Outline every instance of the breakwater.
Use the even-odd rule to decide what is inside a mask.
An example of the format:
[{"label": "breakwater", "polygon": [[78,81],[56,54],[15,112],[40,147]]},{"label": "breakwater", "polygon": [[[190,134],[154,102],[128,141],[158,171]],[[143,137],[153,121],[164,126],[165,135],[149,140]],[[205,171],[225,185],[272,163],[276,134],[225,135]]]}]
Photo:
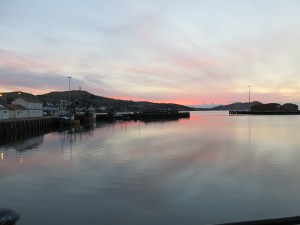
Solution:
[{"label": "breakwater", "polygon": [[138,113],[130,114],[129,117],[130,119],[135,120],[139,120],[156,119],[169,119],[184,118],[188,118],[190,117],[190,113],[188,112],[146,112],[142,113]]},{"label": "breakwater", "polygon": [[251,115],[300,115],[300,111],[242,111],[236,110],[233,110],[229,111],[229,114],[232,115],[242,114]]},{"label": "breakwater", "polygon": [[36,118],[28,118],[16,119],[0,120],[0,144],[8,143],[14,141],[16,141],[42,134],[49,132],[57,128],[58,124],[58,121],[56,117],[40,117]]}]

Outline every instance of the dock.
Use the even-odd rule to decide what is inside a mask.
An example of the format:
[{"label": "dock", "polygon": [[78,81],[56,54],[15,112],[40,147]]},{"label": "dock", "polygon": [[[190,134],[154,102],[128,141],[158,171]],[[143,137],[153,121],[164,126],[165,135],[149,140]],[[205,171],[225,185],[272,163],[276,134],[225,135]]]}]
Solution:
[{"label": "dock", "polygon": [[129,114],[129,119],[134,120],[139,120],[156,119],[169,119],[186,118],[190,118],[190,112],[182,111],[172,111],[168,112],[144,112]]},{"label": "dock", "polygon": [[46,133],[51,131],[58,126],[58,121],[57,117],[53,117],[50,116],[46,117],[25,118],[15,119],[10,119],[0,120],[0,143],[5,143],[19,140]]},{"label": "dock", "polygon": [[242,110],[244,111],[236,110],[230,110],[229,113],[229,115],[240,115],[238,114],[247,115],[300,115],[300,111],[260,111]]}]

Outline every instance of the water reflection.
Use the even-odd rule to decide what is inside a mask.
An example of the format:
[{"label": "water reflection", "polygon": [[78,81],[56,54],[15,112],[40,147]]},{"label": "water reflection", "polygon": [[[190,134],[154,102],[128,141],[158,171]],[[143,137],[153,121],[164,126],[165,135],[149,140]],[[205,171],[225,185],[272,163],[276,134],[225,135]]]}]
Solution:
[{"label": "water reflection", "polygon": [[230,116],[226,113],[218,112],[193,113],[189,120],[151,122],[133,121],[120,121],[109,123],[99,123],[86,127],[72,127],[44,135],[42,142],[30,151],[22,151],[23,164],[20,169],[20,163],[12,153],[13,148],[0,149],[1,177],[0,187],[2,194],[1,201],[8,206],[12,206],[22,212],[21,225],[36,224],[85,224],[88,218],[96,224],[123,224],[127,225],[150,224],[206,224],[292,215],[297,213],[300,206],[298,192],[300,185],[299,169],[300,147],[298,128],[300,124],[299,117],[269,116]]},{"label": "water reflection", "polygon": [[5,148],[9,148],[14,149],[20,152],[23,152],[34,148],[38,148],[43,142],[44,138],[44,135],[41,135],[34,137],[26,139],[25,139],[8,144],[4,145],[1,145]]}]

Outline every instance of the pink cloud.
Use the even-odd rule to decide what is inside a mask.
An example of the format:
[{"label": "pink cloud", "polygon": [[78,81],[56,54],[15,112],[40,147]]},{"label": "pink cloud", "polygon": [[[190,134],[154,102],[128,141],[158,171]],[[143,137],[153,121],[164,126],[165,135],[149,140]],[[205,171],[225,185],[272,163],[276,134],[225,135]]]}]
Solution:
[{"label": "pink cloud", "polygon": [[62,60],[57,60],[53,61],[51,58],[51,61],[47,59],[47,62],[40,57],[34,57],[30,56],[26,57],[22,56],[16,52],[0,50],[0,66],[2,66],[8,68],[19,69],[32,70],[36,70],[43,69],[41,70],[55,68],[65,65]]}]

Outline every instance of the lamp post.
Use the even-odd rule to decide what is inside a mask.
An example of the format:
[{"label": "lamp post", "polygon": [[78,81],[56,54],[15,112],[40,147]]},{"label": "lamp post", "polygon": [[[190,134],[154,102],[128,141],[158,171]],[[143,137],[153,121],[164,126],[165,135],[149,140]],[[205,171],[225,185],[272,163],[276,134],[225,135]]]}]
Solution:
[{"label": "lamp post", "polygon": [[249,104],[250,102],[250,90],[251,86],[249,85],[248,84],[249,92]]},{"label": "lamp post", "polygon": [[69,80],[69,104],[70,102],[70,79],[73,78],[69,76],[67,77]]}]

